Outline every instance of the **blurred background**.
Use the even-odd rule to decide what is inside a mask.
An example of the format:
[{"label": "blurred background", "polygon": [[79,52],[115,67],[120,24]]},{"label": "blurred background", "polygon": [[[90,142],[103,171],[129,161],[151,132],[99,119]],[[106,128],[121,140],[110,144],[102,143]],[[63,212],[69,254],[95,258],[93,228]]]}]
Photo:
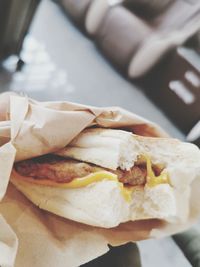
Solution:
[{"label": "blurred background", "polygon": [[[64,100],[99,106],[120,106],[147,118],[161,125],[171,136],[192,142],[200,146],[200,1],[196,0],[56,0],[1,0],[0,5],[0,92],[12,91],[41,100]],[[191,266],[188,260],[184,257],[182,252],[171,238],[167,238],[160,240],[153,240],[138,242],[143,267],[148,267],[162,266],[187,267]],[[195,267],[200,266],[195,263]]]}]

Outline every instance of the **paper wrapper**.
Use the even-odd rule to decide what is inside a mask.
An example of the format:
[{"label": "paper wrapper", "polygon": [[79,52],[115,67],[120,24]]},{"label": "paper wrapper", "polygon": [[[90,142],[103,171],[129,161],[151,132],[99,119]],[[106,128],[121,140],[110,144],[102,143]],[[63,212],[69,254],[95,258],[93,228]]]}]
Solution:
[{"label": "paper wrapper", "polygon": [[16,254],[18,245],[18,242],[16,234],[13,231],[2,216],[0,214],[0,266],[4,267],[5,266],[13,266],[14,264]]},{"label": "paper wrapper", "polygon": [[[32,267],[38,266],[43,267],[73,267],[78,266],[95,258],[102,255],[108,251],[108,243],[115,246],[129,242],[168,235],[183,230],[193,223],[200,211],[197,204],[200,188],[199,181],[195,181],[195,185],[192,189],[191,210],[190,218],[186,224],[182,225],[172,225],[156,220],[141,221],[125,223],[115,228],[109,229],[98,228],[81,224],[62,218],[39,209],[30,202],[10,184],[6,195],[0,205],[0,212],[15,232],[19,242],[15,265],[17,267],[27,266]],[[125,110],[116,107],[106,108],[99,108],[64,102],[37,102],[26,97],[10,96],[9,109],[7,115],[5,124],[10,127],[10,131],[1,130],[3,137],[7,132],[7,137],[11,136],[11,142],[3,145],[0,149],[0,168],[1,172],[0,183],[0,195],[3,196],[5,192],[15,154],[14,146],[16,149],[16,160],[20,160],[25,159],[55,151],[65,146],[86,127],[95,125],[103,127],[126,129],[141,135],[166,137],[167,135],[160,127],[140,117]],[[5,231],[0,228],[0,242],[5,243],[5,239],[14,241],[9,243],[9,254],[7,258],[7,266],[12,266],[17,242],[15,238],[9,238],[9,231]],[[0,252],[0,262],[4,260],[3,256]],[[4,227],[10,229],[8,225]],[[1,234],[4,233],[3,240]]]}]

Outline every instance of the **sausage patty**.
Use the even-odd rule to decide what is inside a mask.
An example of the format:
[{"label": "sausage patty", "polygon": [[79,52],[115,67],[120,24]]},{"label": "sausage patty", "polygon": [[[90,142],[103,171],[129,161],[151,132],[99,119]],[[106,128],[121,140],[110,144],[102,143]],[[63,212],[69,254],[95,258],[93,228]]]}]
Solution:
[{"label": "sausage patty", "polygon": [[96,166],[96,165],[79,161],[77,160],[68,159],[54,155],[47,155],[39,157],[33,159],[25,160],[14,164],[15,169],[21,176],[31,177],[35,179],[47,179],[52,180],[56,182],[62,183],[66,183],[71,181],[75,178],[80,178],[95,172],[102,171],[108,171],[117,174],[119,181],[127,185],[144,185],[146,182],[146,176],[147,174],[145,166],[133,166],[130,171],[124,171],[120,169],[112,170]]}]

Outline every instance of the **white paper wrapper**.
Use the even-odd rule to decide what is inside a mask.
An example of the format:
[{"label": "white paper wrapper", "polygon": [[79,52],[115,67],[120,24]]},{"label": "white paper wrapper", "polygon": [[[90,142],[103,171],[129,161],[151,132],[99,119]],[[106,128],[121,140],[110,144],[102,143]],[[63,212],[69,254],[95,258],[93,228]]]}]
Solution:
[{"label": "white paper wrapper", "polygon": [[[197,202],[200,192],[200,183],[198,179],[192,189],[191,210],[190,218],[186,224],[182,225],[169,225],[158,220],[151,220],[126,223],[112,229],[106,229],[98,228],[81,224],[64,219],[39,209],[31,203],[10,184],[6,196],[0,204],[0,212],[16,233],[19,241],[19,245],[17,253],[15,267],[27,266],[32,267],[38,266],[43,267],[73,267],[78,266],[95,258],[107,252],[108,250],[108,244],[117,245],[123,244],[127,242],[168,235],[184,229],[194,222],[200,212]],[[11,167],[14,160],[15,150],[13,144],[16,149],[16,160],[21,160],[55,151],[65,146],[86,127],[93,125],[98,125],[102,127],[119,128],[130,130],[140,135],[155,136],[168,136],[165,132],[156,125],[136,115],[116,107],[108,108],[99,108],[64,102],[36,102],[25,97],[11,96],[10,103],[10,110],[7,114],[7,119],[10,120],[10,127],[11,143],[4,144],[0,149],[0,156],[4,162],[0,168],[1,172],[0,183],[0,196],[4,195],[9,178]],[[13,243],[10,250],[10,254],[8,260],[12,258],[16,250],[16,244]]]},{"label": "white paper wrapper", "polygon": [[7,186],[9,181],[10,174],[12,169],[13,163],[15,156],[15,149],[12,145],[11,143],[7,143],[0,148],[0,200],[2,199],[6,191]]},{"label": "white paper wrapper", "polygon": [[16,159],[17,161],[48,153],[63,148],[84,129],[87,127],[97,125],[102,127],[119,128],[126,128],[137,134],[151,136],[168,136],[160,127],[155,124],[125,110],[117,107],[105,108],[99,108],[77,104],[64,102],[45,102],[41,103],[31,100],[29,101],[26,97],[11,96],[10,106],[11,134],[12,142],[17,150],[17,154]]},{"label": "white paper wrapper", "polygon": [[0,215],[0,266],[3,267],[11,267],[14,265],[15,259],[16,254],[18,245],[18,240],[16,235],[11,228],[7,223],[4,218]]}]

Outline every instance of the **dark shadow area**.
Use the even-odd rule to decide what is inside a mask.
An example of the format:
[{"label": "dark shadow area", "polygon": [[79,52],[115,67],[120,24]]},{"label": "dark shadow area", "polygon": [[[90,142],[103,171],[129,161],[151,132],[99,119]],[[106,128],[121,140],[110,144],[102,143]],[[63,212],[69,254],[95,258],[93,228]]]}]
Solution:
[{"label": "dark shadow area", "polygon": [[135,243],[129,243],[127,244],[122,246],[114,247],[108,247],[110,248],[109,252],[108,252],[102,256],[86,264],[80,266],[85,267],[123,267],[121,266],[128,267],[141,267],[141,263],[140,259],[139,250]]}]

